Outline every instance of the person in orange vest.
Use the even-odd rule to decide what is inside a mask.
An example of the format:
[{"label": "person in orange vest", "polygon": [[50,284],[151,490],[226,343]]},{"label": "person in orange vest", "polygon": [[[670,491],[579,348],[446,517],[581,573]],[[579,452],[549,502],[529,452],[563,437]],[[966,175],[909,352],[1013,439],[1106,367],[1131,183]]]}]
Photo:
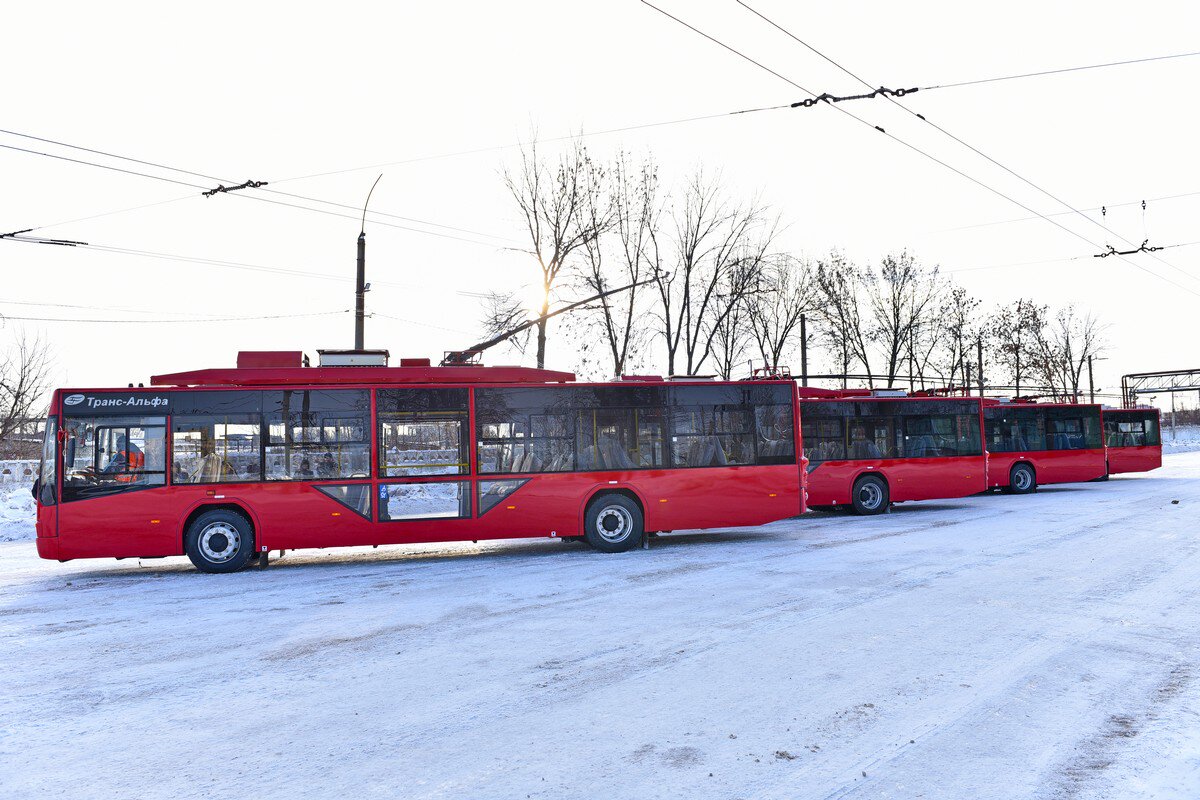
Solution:
[{"label": "person in orange vest", "polygon": [[145,460],[143,452],[136,444],[129,442],[124,434],[119,434],[116,438],[116,451],[103,471],[104,474],[115,474],[117,480],[129,482],[135,479],[135,475],[130,473],[137,473],[143,468]]}]

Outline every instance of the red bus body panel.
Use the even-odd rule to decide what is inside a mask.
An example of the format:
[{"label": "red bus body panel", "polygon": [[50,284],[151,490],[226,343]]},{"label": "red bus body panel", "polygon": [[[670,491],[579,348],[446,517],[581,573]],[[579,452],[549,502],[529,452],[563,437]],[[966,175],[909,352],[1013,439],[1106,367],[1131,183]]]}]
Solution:
[{"label": "red bus body panel", "polygon": [[874,461],[825,461],[808,473],[808,505],[845,505],[850,503],[853,483],[861,475],[869,472],[882,475],[888,483],[891,502],[899,502],[962,497],[980,493],[986,490],[986,455],[933,458],[889,459]]},{"label": "red bus body panel", "polygon": [[1150,471],[1162,467],[1162,447],[1158,446],[1110,447],[1107,452],[1108,470],[1110,474]]},{"label": "red bus body panel", "polygon": [[988,470],[988,487],[1008,487],[1011,467],[1020,460],[1033,465],[1038,485],[1089,481],[1104,477],[1106,473],[1105,450],[1101,449],[989,453]]},{"label": "red bus body panel", "polygon": [[[1102,417],[1106,435],[1108,470],[1110,474],[1151,471],[1162,466],[1161,425],[1161,414],[1156,408],[1142,407],[1116,409],[1112,408],[1102,408]],[[1155,416],[1155,436],[1160,443],[1155,445],[1120,445],[1108,436],[1108,422],[1118,422],[1123,418],[1142,418],[1151,413]]]},{"label": "red bus body panel", "polygon": [[[888,458],[869,460],[833,459],[820,462],[806,471],[807,506],[850,505],[854,483],[864,473],[880,474],[887,481],[890,502],[899,502],[957,498],[978,494],[987,490],[987,452],[982,449],[979,455],[905,458]],[[923,396],[896,397],[871,395],[870,390],[825,390],[806,387],[801,390],[800,403],[831,401],[850,401],[861,403],[927,402],[939,398]],[[952,399],[962,401],[979,420],[980,443],[983,439],[982,402],[968,397]]]},{"label": "red bus body panel", "polygon": [[[643,505],[645,531],[732,527],[762,524],[799,515],[805,510],[802,447],[798,405],[792,387],[796,462],[789,464],[593,472],[477,474],[476,469],[473,399],[471,405],[470,472],[443,478],[468,484],[472,518],[379,521],[379,486],[397,482],[430,483],[445,482],[432,477],[379,478],[376,436],[372,435],[372,478],[344,480],[231,482],[215,484],[170,484],[38,507],[38,553],[48,559],[160,557],[182,555],[185,527],[190,516],[199,509],[216,505],[240,508],[254,523],[257,550],[274,550],[583,535],[585,505],[597,490],[619,490],[633,493]],[[365,484],[371,486],[371,520],[317,489],[322,485]],[[478,516],[478,483],[511,479],[526,481],[497,505]],[[344,388],[377,389],[391,384],[356,385],[343,379],[322,384],[290,383],[290,389]],[[239,385],[222,372],[219,388],[260,389],[272,381]],[[60,413],[62,397],[70,391],[56,390],[50,413]],[[414,382],[426,388],[464,385]],[[62,498],[63,470],[58,469],[58,497]],[[335,373],[340,378],[359,368],[344,368]],[[497,368],[512,376],[520,368]],[[477,386],[513,386],[482,381]],[[556,378],[567,373],[548,373]]]}]

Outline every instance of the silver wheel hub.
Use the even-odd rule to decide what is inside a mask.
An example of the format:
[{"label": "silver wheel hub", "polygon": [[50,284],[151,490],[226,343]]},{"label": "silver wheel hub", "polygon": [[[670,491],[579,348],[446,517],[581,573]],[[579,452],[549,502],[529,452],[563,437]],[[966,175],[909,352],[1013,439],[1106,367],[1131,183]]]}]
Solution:
[{"label": "silver wheel hub", "polygon": [[1025,490],[1031,485],[1031,479],[1029,471],[1023,468],[1015,470],[1014,479],[1014,483],[1018,489]]},{"label": "silver wheel hub", "polygon": [[633,518],[629,511],[621,506],[613,505],[602,508],[599,512],[596,519],[596,532],[605,541],[615,543],[625,540],[630,534],[633,528]]},{"label": "silver wheel hub", "polygon": [[198,539],[199,550],[206,560],[215,563],[223,563],[235,556],[239,552],[241,545],[241,535],[233,526],[225,522],[215,522],[209,524],[202,530]]},{"label": "silver wheel hub", "polygon": [[871,481],[860,485],[858,492],[858,497],[860,504],[865,508],[871,510],[878,508],[882,504],[883,498],[883,493],[879,486]]}]

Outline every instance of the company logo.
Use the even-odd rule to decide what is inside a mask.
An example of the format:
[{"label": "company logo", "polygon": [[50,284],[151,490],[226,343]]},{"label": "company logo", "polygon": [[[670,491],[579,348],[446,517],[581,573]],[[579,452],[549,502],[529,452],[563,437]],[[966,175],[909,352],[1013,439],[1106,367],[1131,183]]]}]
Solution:
[{"label": "company logo", "polygon": [[63,399],[64,404],[70,406],[74,406],[83,402],[86,397],[82,394],[72,394]]}]

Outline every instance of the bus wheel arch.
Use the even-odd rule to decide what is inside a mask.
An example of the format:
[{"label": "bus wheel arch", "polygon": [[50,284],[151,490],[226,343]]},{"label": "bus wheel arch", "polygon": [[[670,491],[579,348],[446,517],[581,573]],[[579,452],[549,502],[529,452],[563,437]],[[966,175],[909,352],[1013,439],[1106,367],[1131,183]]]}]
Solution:
[{"label": "bus wheel arch", "polygon": [[583,526],[584,538],[593,548],[610,553],[623,552],[639,545],[645,535],[645,509],[641,498],[630,489],[599,489],[588,498],[583,515]]},{"label": "bus wheel arch", "polygon": [[1036,469],[1032,463],[1028,461],[1021,460],[1016,462],[1010,469],[1008,491],[1014,494],[1028,494],[1036,490],[1037,484]]},{"label": "bus wheel arch", "polygon": [[257,556],[257,527],[252,517],[246,509],[235,503],[202,504],[191,511],[183,527],[183,551],[200,571],[215,573],[237,572]]},{"label": "bus wheel arch", "polygon": [[873,515],[885,512],[890,504],[890,487],[886,478],[882,473],[873,471],[866,471],[856,477],[852,487],[851,500],[850,504],[854,512],[859,515]]}]

